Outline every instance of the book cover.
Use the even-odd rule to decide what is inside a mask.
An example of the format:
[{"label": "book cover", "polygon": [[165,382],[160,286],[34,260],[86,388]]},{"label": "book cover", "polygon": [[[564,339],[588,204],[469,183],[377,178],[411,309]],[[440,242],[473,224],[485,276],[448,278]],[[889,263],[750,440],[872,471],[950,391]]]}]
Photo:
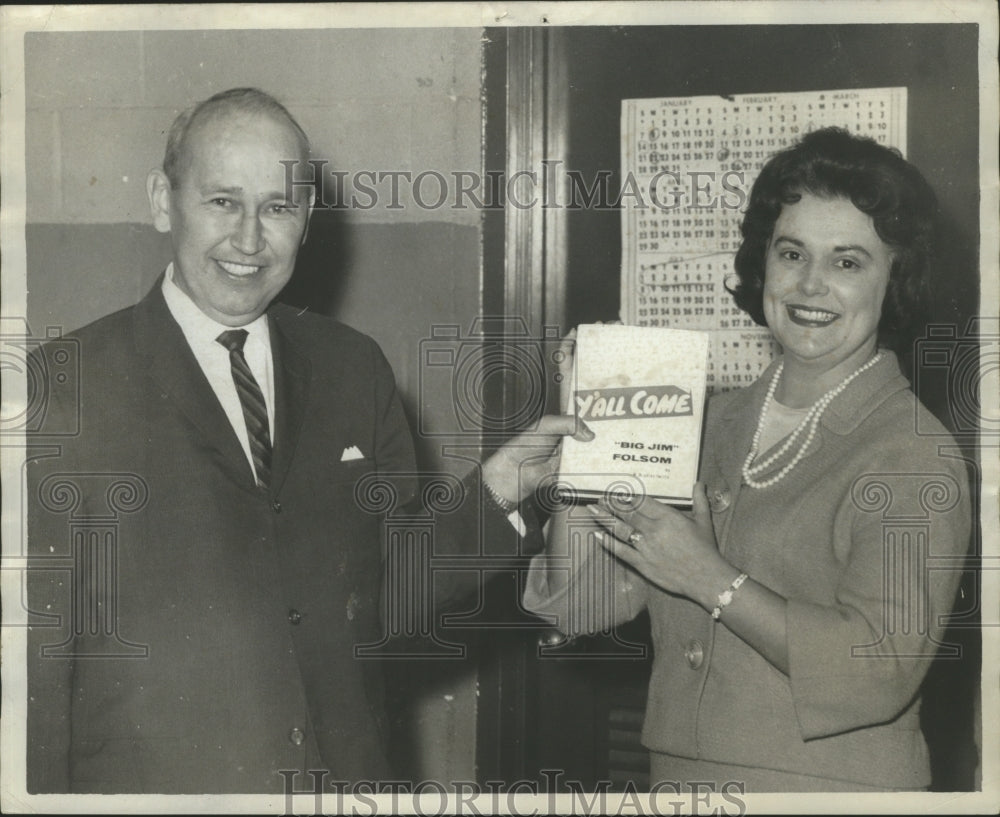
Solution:
[{"label": "book cover", "polygon": [[609,491],[636,490],[674,504],[690,504],[698,469],[706,389],[709,338],[706,332],[662,328],[615,325],[583,325],[578,328],[574,366],[569,386],[570,404],[568,408],[596,434],[592,441],[582,442],[564,438],[558,480],[563,490],[577,497],[601,497]]}]

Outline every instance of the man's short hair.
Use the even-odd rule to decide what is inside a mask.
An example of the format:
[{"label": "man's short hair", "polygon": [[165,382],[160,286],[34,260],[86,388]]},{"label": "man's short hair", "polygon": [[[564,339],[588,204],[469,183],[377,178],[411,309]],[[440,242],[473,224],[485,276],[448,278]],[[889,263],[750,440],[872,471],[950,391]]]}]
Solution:
[{"label": "man's short hair", "polygon": [[248,114],[268,114],[285,121],[294,129],[301,146],[302,159],[308,159],[310,152],[309,138],[297,121],[284,106],[269,94],[255,88],[234,88],[216,94],[179,114],[173,123],[169,132],[162,168],[173,189],[177,189],[180,181],[186,142],[192,128],[198,121],[224,113],[237,112]]},{"label": "man's short hair", "polygon": [[899,352],[907,347],[914,334],[923,331],[934,259],[937,207],[934,193],[917,168],[905,160],[898,150],[880,145],[875,141],[832,126],[805,134],[798,143],[770,157],[754,183],[741,227],[742,243],[733,262],[740,283],[732,291],[736,303],[759,324],[767,326],[763,308],[763,292],[767,253],[774,226],[784,205],[796,203],[804,193],[829,198],[844,198],[872,219],[875,232],[892,249],[892,265],[878,329],[879,344]]}]

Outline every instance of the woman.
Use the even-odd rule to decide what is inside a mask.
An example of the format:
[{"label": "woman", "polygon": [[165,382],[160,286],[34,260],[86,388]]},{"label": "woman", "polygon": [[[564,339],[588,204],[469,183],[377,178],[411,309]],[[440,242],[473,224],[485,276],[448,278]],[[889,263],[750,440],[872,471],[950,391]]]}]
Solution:
[{"label": "woman", "polygon": [[[941,617],[951,609],[959,571],[929,569],[928,559],[965,554],[971,519],[966,474],[960,461],[938,453],[942,438],[915,435],[924,422],[945,434],[914,397],[895,359],[920,320],[930,266],[934,198],[923,178],[896,152],[835,128],[812,133],[768,162],[751,191],[736,262],[736,303],[772,332],[784,352],[750,388],[712,398],[708,410],[701,473],[690,515],[649,499],[578,507],[554,517],[548,550],[533,561],[524,603],[538,614],[556,614],[559,628],[575,636],[649,611],[655,653],[642,741],[651,751],[651,781],[743,781],[747,791],[921,790],[931,782],[927,750],[919,725],[919,688],[941,638]],[[579,610],[575,599],[595,597],[572,588],[607,575],[614,591],[605,611]],[[592,516],[590,547],[575,553],[567,571],[566,530],[578,531]]]}]

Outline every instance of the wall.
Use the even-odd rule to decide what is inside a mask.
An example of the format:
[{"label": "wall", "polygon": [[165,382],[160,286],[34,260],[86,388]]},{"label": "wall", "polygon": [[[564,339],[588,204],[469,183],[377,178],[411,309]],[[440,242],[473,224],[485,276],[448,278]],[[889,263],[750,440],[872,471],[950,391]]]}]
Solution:
[{"label": "wall", "polygon": [[[480,29],[382,29],[378,30],[142,31],[27,34],[25,42],[28,295],[28,324],[40,335],[48,325],[71,330],[143,297],[170,258],[169,240],[151,228],[145,192],[146,173],[161,161],[167,130],[179,110],[224,88],[255,85],[277,96],[296,116],[312,139],[314,155],[340,171],[478,171],[481,165]],[[434,428],[447,430],[451,395],[437,390],[420,404],[419,345],[435,321],[466,325],[480,309],[481,227],[477,210],[419,208],[403,189],[399,209],[316,211],[287,300],[334,316],[371,334],[382,346],[395,371],[414,428],[421,410]],[[407,662],[406,673],[392,673],[404,774],[443,780],[475,779],[475,674],[470,662],[448,662],[445,668],[429,662]],[[442,466],[434,440],[420,444],[423,465]],[[428,185],[425,200],[437,197]]]}]

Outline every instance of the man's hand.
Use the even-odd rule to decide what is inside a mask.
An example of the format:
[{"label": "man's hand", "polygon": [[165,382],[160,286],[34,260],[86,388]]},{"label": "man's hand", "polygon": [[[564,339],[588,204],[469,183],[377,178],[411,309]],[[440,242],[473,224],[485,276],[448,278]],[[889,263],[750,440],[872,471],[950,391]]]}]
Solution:
[{"label": "man's hand", "polygon": [[483,464],[483,479],[499,496],[513,503],[518,503],[535,491],[541,480],[557,471],[562,438],[568,435],[581,442],[591,441],[594,437],[593,432],[573,415],[548,415],[541,418],[535,430],[518,435],[509,441]]}]

